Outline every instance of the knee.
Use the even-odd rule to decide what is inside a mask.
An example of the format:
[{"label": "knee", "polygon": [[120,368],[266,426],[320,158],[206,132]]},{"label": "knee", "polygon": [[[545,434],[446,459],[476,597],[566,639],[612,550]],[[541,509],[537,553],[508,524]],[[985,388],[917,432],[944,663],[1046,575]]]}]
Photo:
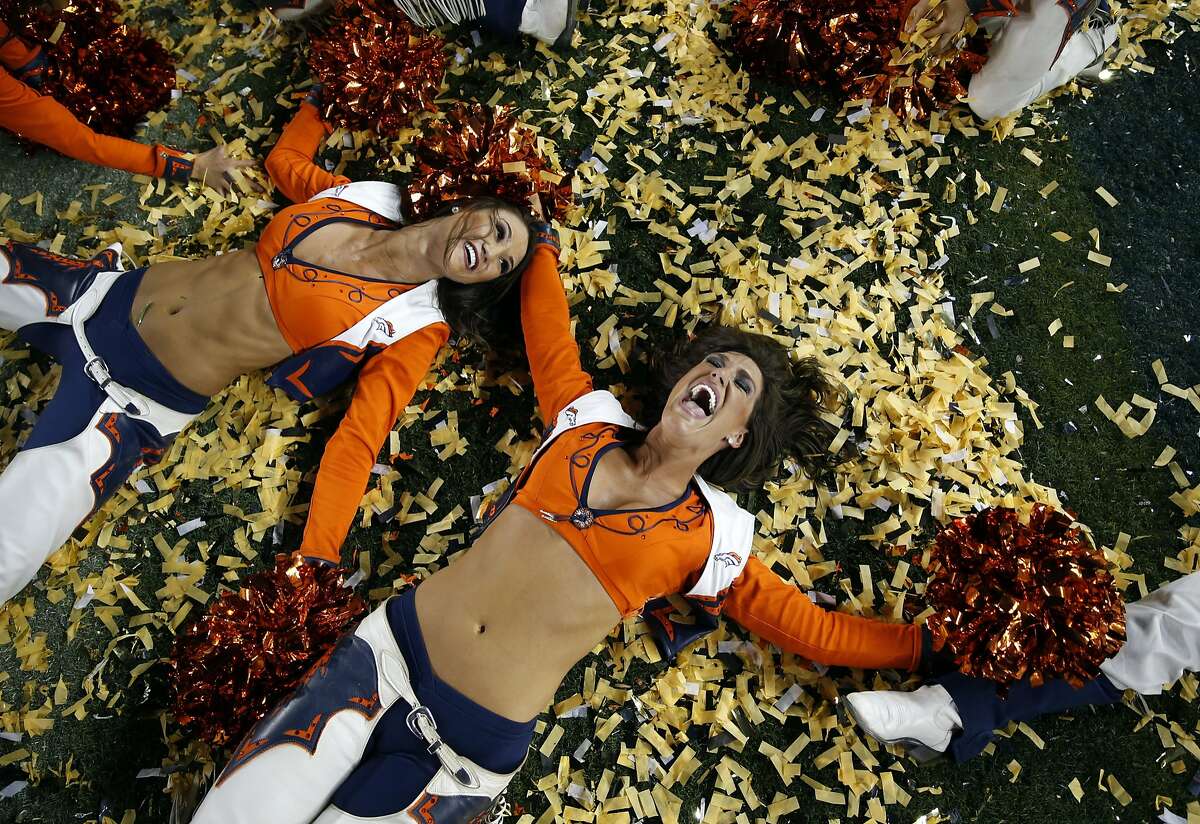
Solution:
[{"label": "knee", "polygon": [[1019,101],[1015,100],[1010,94],[1006,95],[1002,85],[992,79],[986,68],[971,78],[968,90],[969,97],[968,104],[974,114],[984,122],[1007,115],[1019,108]]},{"label": "knee", "polygon": [[20,535],[11,535],[7,526],[0,538],[0,606],[5,605],[22,591],[35,577],[45,555],[38,555],[39,550],[30,551],[27,545],[21,542]]}]

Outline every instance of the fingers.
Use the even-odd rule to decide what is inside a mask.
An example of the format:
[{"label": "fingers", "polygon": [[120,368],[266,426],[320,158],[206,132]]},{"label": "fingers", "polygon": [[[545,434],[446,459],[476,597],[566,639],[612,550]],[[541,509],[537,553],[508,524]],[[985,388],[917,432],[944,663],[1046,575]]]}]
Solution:
[{"label": "fingers", "polygon": [[935,52],[940,53],[946,50],[955,40],[962,28],[962,20],[952,19],[953,15],[944,15],[940,22],[926,34],[932,40],[936,37],[936,43],[934,47]]},{"label": "fingers", "polygon": [[930,0],[919,0],[910,12],[905,22],[904,29],[905,33],[912,33],[921,19],[925,17],[929,10]]}]

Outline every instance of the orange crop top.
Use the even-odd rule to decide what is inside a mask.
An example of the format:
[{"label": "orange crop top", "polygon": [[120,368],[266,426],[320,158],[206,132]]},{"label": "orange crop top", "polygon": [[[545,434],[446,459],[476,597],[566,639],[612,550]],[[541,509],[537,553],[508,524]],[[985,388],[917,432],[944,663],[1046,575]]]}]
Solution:
[{"label": "orange crop top", "polygon": [[[701,574],[713,540],[713,517],[699,491],[691,484],[678,501],[652,510],[593,511],[585,505],[593,468],[608,450],[621,447],[627,432],[617,425],[597,423],[563,432],[523,471],[511,500],[540,518],[544,518],[590,568],[624,617],[635,613],[655,596],[685,593]],[[718,608],[739,624],[782,649],[825,664],[869,668],[917,668],[921,653],[921,629],[915,625],[887,623],[818,607],[798,588],[784,580],[752,556]],[[555,421],[561,409],[592,390],[592,380],[582,369],[570,324],[569,307],[555,266],[537,266],[524,273],[521,285],[521,311],[525,342],[539,407],[545,421]]]},{"label": "orange crop top", "polygon": [[[296,353],[327,342],[392,297],[413,287],[313,266],[295,257],[292,251],[304,236],[331,221],[353,220],[387,229],[395,226],[382,217],[352,203],[333,198],[307,202],[324,189],[350,182],[347,178],[328,173],[313,162],[313,155],[327,132],[316,108],[306,102],[284,131],[265,164],[278,190],[297,204],[282,210],[271,220],[255,249],[272,309],[282,335]],[[344,541],[355,516],[376,459],[391,430],[416,391],[451,330],[442,322],[421,328],[366,360],[359,372],[352,401],[337,430],[326,446],[317,476],[300,551],[307,556],[338,562]]]},{"label": "orange crop top", "polygon": [[650,510],[594,510],[587,506],[587,494],[597,462],[610,450],[624,445],[626,432],[618,425],[595,424],[564,432],[542,452],[528,469],[511,501],[547,521],[589,566],[624,617],[636,614],[649,599],[686,591],[687,578],[703,568],[713,536],[712,516],[699,491],[690,484],[678,501]]}]

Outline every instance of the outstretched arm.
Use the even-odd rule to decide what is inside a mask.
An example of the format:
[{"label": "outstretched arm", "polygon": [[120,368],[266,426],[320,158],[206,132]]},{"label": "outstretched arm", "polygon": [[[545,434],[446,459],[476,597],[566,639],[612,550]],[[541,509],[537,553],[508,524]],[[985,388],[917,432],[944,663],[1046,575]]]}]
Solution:
[{"label": "outstretched arm", "polygon": [[521,280],[521,318],[526,350],[538,402],[544,421],[549,425],[553,424],[560,410],[577,398],[593,390],[591,378],[581,367],[578,346],[571,331],[570,313],[557,265],[559,250],[557,237],[547,224],[534,240],[536,247],[531,261]]},{"label": "outstretched arm", "polygon": [[323,190],[350,182],[349,178],[332,174],[314,162],[313,158],[321,143],[329,133],[329,128],[322,119],[318,110],[312,102],[305,101],[285,128],[280,138],[266,159],[266,170],[281,193],[295,203],[305,202]]},{"label": "outstretched arm", "polygon": [[229,158],[220,146],[194,157],[164,145],[149,145],[97,133],[81,122],[66,108],[51,97],[39,94],[33,87],[39,84],[45,61],[40,50],[28,46],[0,23],[0,63],[13,73],[0,68],[0,126],[34,142],[47,146],[71,158],[136,174],[147,174],[185,184],[190,178],[200,180],[223,194],[229,190],[231,183],[227,172],[253,165],[252,161]]},{"label": "outstretched arm", "polygon": [[439,349],[448,340],[449,329],[440,323],[420,329],[370,359],[360,372],[352,401],[336,432],[327,444],[318,472],[300,551],[305,557],[316,558],[336,564],[340,561],[342,545],[354,519],[377,457],[390,432],[427,372]]},{"label": "outstretched arm", "polygon": [[96,133],[75,118],[73,114],[53,98],[39,94],[4,70],[0,68],[0,126],[34,142],[47,146],[69,157],[102,166],[119,169],[135,174],[144,174],[167,178],[179,182],[186,182],[192,174],[193,162],[186,154],[162,145],[148,145]]},{"label": "outstretched arm", "polygon": [[873,669],[888,668],[915,670],[920,663],[922,642],[920,627],[912,624],[895,624],[824,609],[816,605],[796,586],[786,582],[756,558],[752,557],[743,572],[734,583],[724,603],[724,614],[742,626],[786,651],[825,665]]}]

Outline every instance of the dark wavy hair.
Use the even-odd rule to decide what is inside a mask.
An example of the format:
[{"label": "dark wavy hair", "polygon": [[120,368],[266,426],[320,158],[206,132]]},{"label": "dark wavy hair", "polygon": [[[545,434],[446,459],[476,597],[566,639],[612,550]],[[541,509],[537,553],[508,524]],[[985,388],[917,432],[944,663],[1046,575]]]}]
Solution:
[{"label": "dark wavy hair", "polygon": [[829,449],[839,427],[826,418],[844,398],[813,358],[791,359],[787,349],[771,337],[717,325],[682,339],[653,361],[654,387],[645,400],[644,419],[657,425],[672,389],[683,376],[712,353],[735,352],[751,358],[762,372],[761,392],[747,424],[747,433],[739,448],[725,448],[705,461],[699,469],[700,476],[720,486],[747,488],[758,486],[776,476],[783,458],[791,456],[810,477],[816,477],[851,457],[853,446],[831,453]]},{"label": "dark wavy hair", "polygon": [[[533,255],[537,232],[535,228],[540,221],[527,209],[496,197],[483,196],[448,202],[442,209],[430,215],[430,219],[451,215],[456,208],[464,218],[472,212],[489,209],[501,209],[517,212],[529,233],[529,243],[523,256],[510,271],[491,281],[469,284],[458,283],[444,276],[437,283],[437,296],[442,313],[453,332],[471,342],[491,348],[499,346],[510,348],[520,344],[519,290],[517,286]],[[446,247],[446,253],[463,240],[465,229],[451,234]]]}]

